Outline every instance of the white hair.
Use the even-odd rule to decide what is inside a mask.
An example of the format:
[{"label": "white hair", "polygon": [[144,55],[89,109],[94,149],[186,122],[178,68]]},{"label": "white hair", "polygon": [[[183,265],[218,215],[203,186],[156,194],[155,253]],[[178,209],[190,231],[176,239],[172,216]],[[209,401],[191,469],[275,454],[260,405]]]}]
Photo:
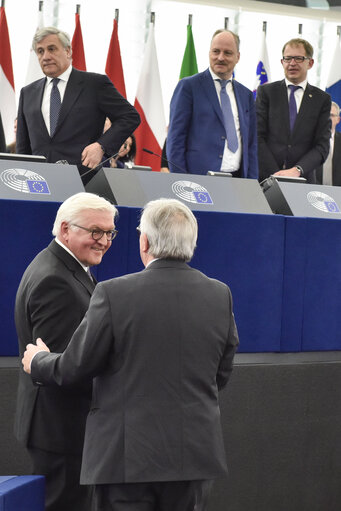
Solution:
[{"label": "white hair", "polygon": [[80,192],[68,198],[62,203],[57,212],[53,227],[52,234],[57,237],[60,233],[62,222],[73,223],[78,223],[83,212],[87,210],[97,210],[110,212],[114,218],[117,216],[118,212],[114,205],[113,205],[107,200],[95,194],[84,192]]},{"label": "white hair", "polygon": [[145,233],[148,239],[149,244],[149,248],[148,252],[157,258],[168,258],[186,261],[190,261],[193,255],[196,245],[198,229],[196,218],[188,207],[181,202],[175,199],[165,199],[160,199],[148,202],[144,207],[140,222],[140,227],[141,233]]}]

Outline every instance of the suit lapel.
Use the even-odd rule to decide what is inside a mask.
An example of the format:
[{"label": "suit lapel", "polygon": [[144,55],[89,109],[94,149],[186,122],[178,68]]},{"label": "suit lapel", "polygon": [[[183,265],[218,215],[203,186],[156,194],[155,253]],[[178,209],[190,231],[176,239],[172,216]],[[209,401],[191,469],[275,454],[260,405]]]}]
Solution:
[{"label": "suit lapel", "polygon": [[65,92],[61,108],[57,126],[55,131],[55,135],[56,134],[65,120],[68,115],[70,115],[72,109],[74,104],[77,100],[82,91],[84,86],[82,73],[81,73],[73,68],[66,86]]},{"label": "suit lapel", "polygon": [[293,133],[297,130],[299,131],[304,130],[304,126],[306,114],[313,108],[314,100],[313,90],[312,90],[311,86],[307,83],[306,89],[305,89],[300,107],[296,120],[294,127]]},{"label": "suit lapel", "polygon": [[217,93],[214,82],[210,73],[208,69],[202,73],[200,78],[202,87],[207,98],[222,124],[225,129],[222,111],[220,105],[218,98]]},{"label": "suit lapel", "polygon": [[52,251],[56,257],[63,261],[64,264],[67,268],[73,275],[76,280],[77,280],[86,288],[90,295],[93,293],[95,287],[95,283],[91,280],[82,267],[74,257],[69,254],[66,250],[53,240],[47,248]]}]

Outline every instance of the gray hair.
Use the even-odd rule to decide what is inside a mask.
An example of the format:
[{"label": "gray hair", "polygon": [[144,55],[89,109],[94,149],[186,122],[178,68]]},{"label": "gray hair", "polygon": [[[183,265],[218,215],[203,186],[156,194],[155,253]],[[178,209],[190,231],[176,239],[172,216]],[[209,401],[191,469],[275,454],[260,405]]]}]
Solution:
[{"label": "gray hair", "polygon": [[84,192],[80,192],[68,198],[62,203],[57,212],[53,227],[52,234],[57,237],[60,233],[62,222],[73,223],[80,223],[82,213],[87,210],[97,210],[110,212],[114,218],[117,216],[118,212],[114,205],[105,199],[95,194]]},{"label": "gray hair", "polygon": [[332,107],[333,105],[336,110],[337,114],[337,116],[340,116],[340,107],[336,102],[332,101],[331,104]]},{"label": "gray hair", "polygon": [[44,27],[42,28],[37,30],[33,38],[32,44],[32,48],[36,53],[36,47],[39,42],[46,37],[50,35],[57,35],[61,43],[64,48],[70,48],[71,50],[71,42],[70,37],[67,33],[62,31],[55,27]]},{"label": "gray hair", "polygon": [[168,258],[186,261],[190,261],[193,255],[196,245],[198,230],[197,220],[189,208],[181,202],[175,199],[166,199],[162,198],[147,203],[144,207],[140,222],[140,227],[141,233],[145,233],[148,239],[149,245],[148,253],[157,258]]}]

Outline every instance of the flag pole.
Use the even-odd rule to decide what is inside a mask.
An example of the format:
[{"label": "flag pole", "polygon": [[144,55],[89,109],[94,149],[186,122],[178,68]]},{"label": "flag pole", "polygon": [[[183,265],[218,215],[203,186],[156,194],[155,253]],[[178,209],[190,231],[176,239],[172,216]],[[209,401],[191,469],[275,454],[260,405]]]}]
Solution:
[{"label": "flag pole", "polygon": [[151,12],[150,18],[150,22],[154,25],[155,25],[155,12]]},{"label": "flag pole", "polygon": [[302,35],[302,32],[303,24],[299,24],[298,27],[298,34],[301,35]]},{"label": "flag pole", "polygon": [[39,0],[39,4],[38,11],[41,12],[42,12],[43,8],[43,4],[44,4],[43,0]]},{"label": "flag pole", "polygon": [[266,36],[267,28],[267,22],[265,21],[263,21],[263,31]]},{"label": "flag pole", "polygon": [[227,30],[228,30],[229,22],[229,17],[225,17],[224,20],[224,29]]},{"label": "flag pole", "polygon": [[4,8],[5,8],[5,0],[1,0],[1,7]]},{"label": "flag pole", "polygon": [[188,19],[188,25],[191,26],[192,26],[192,19],[193,15],[191,14],[189,14]]},{"label": "flag pole", "polygon": [[76,14],[80,15],[80,6],[81,8],[80,4],[76,4]]},{"label": "flag pole", "polygon": [[118,26],[119,16],[119,10],[117,7],[115,10],[115,19],[117,23]]}]

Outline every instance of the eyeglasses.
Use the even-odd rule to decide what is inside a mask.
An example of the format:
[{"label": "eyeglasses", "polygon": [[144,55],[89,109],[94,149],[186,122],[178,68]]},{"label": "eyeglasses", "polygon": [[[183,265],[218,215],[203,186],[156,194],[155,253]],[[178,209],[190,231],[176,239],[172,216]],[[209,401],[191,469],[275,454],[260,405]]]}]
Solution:
[{"label": "eyeglasses", "polygon": [[141,229],[138,225],[138,227],[136,227],[136,230],[139,237],[140,237],[141,233]]},{"label": "eyeglasses", "polygon": [[310,57],[298,56],[283,56],[282,59],[284,62],[289,63],[294,59],[295,62],[298,63],[303,63],[305,59],[306,60],[310,60]]},{"label": "eyeglasses", "polygon": [[106,231],[98,229],[92,229],[86,228],[76,224],[71,224],[74,226],[84,230],[90,233],[91,233],[92,238],[96,241],[100,240],[103,236],[105,234],[108,241],[111,241],[117,236],[118,232],[116,229]]}]

